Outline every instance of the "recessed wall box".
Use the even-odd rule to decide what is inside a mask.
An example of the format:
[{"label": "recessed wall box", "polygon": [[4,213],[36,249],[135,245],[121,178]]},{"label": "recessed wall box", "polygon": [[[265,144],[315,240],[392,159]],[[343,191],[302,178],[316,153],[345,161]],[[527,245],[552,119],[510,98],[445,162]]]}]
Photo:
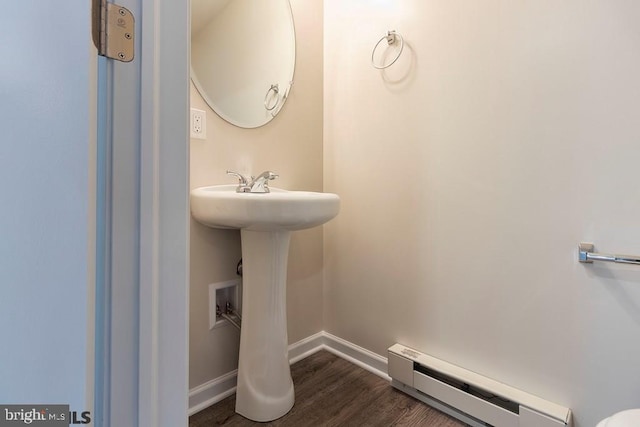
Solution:
[{"label": "recessed wall box", "polygon": [[209,284],[209,328],[212,329],[229,325],[229,322],[225,319],[216,315],[217,307],[225,313],[227,301],[229,302],[234,309],[240,313],[241,313],[241,279],[234,279],[227,281]]}]

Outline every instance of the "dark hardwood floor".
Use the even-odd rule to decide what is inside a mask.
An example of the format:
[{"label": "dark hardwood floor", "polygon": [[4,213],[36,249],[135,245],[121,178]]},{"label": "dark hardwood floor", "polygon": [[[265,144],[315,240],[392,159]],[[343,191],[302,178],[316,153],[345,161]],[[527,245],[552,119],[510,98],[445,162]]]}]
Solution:
[{"label": "dark hardwood floor", "polygon": [[230,426],[250,426],[254,425],[303,427],[308,426],[418,426],[451,427],[465,426],[465,424],[440,412],[393,388],[388,382],[377,376],[326,351],[321,351],[291,366],[296,395],[296,403],[289,413],[277,420],[267,423],[259,423],[248,420],[234,412],[235,394],[189,418],[189,427],[200,427],[221,425]]}]

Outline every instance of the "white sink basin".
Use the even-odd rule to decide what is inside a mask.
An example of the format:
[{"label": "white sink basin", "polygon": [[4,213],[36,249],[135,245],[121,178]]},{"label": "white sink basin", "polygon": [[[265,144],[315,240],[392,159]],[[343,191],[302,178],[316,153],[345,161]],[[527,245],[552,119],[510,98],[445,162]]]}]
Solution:
[{"label": "white sink basin", "polygon": [[198,188],[191,191],[191,211],[194,218],[201,223],[210,227],[240,229],[243,261],[242,320],[236,394],[236,412],[251,420],[265,422],[277,419],[287,413],[294,404],[294,389],[289,367],[286,310],[286,282],[289,245],[291,232],[320,225],[338,215],[340,200],[336,194],[311,192],[291,191],[270,187],[270,193],[236,193],[236,185],[219,185]]},{"label": "white sink basin", "polygon": [[210,227],[219,228],[245,229],[255,231],[300,230],[317,226],[323,224],[336,216],[339,210],[340,200],[337,194],[299,191],[291,191],[270,187],[270,193],[239,193],[235,191],[237,185],[216,185],[197,188],[191,191],[191,211],[194,218],[199,222]]}]

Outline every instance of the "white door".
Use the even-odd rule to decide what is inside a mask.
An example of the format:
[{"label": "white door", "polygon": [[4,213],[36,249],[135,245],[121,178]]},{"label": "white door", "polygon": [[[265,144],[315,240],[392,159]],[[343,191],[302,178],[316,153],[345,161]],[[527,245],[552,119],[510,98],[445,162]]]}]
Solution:
[{"label": "white door", "polygon": [[0,304],[0,402],[5,404],[68,403],[73,411],[90,411],[94,425],[186,425],[187,375],[187,244],[188,204],[187,194],[188,24],[188,2],[125,0],[118,2],[136,15],[136,59],[128,65],[97,58],[91,39],[91,2],[48,2],[25,0],[5,4],[0,19]]},{"label": "white door", "polygon": [[16,2],[4,2],[0,17],[0,325],[0,402],[20,404],[39,403],[69,403],[73,411],[92,410],[93,347],[93,301],[95,254],[95,237],[96,57],[91,47],[89,2],[44,2],[36,0],[24,0]]}]

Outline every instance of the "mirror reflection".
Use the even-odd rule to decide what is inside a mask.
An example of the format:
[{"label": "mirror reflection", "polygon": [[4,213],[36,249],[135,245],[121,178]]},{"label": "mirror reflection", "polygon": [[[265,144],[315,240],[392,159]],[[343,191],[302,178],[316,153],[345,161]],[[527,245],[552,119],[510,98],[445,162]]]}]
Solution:
[{"label": "mirror reflection", "polygon": [[253,128],[264,125],[274,118],[282,108],[291,90],[295,65],[295,35],[292,11],[288,0],[191,0],[191,78],[202,97],[219,116],[238,127]]}]

